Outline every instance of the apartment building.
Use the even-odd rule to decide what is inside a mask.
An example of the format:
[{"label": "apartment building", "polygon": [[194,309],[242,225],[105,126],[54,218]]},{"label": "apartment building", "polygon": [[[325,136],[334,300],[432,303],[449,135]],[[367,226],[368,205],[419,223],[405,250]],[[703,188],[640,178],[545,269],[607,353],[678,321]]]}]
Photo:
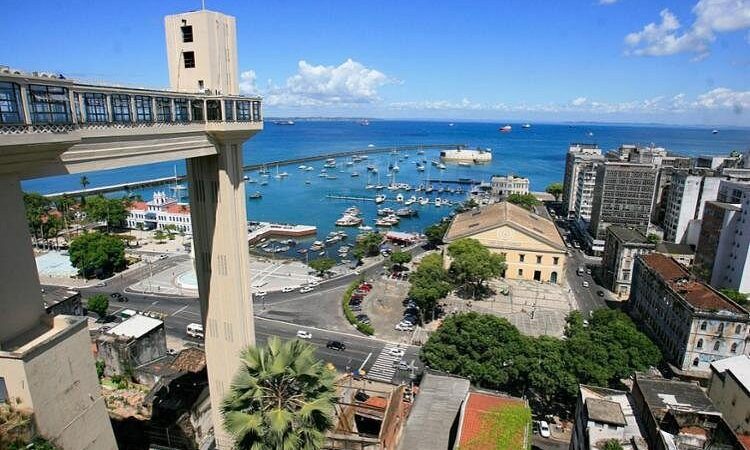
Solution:
[{"label": "apartment building", "polygon": [[494,175],[491,179],[491,193],[497,198],[502,199],[512,194],[529,194],[529,179],[527,178],[511,175],[504,176]]},{"label": "apartment building", "polygon": [[597,168],[600,162],[594,161],[585,161],[580,164],[577,176],[575,188],[576,192],[574,210],[574,216],[577,221],[583,221],[586,223],[590,222],[593,203],[594,192],[596,185],[596,178]]},{"label": "apartment building", "polygon": [[673,259],[657,253],[638,256],[635,263],[630,295],[630,311],[634,318],[643,322],[675,373],[698,377],[707,377],[713,361],[746,353],[750,314],[742,307],[705,283],[693,280],[689,272]]},{"label": "apartment building", "polygon": [[746,435],[750,434],[750,358],[746,354],[733,357],[713,362],[711,366],[711,377],[709,381],[708,395],[716,407],[723,415],[730,426],[736,433]]},{"label": "apartment building", "polygon": [[648,448],[644,437],[641,432],[637,418],[633,399],[630,392],[593,386],[580,385],[575,413],[574,428],[569,450],[592,450],[601,449],[608,442],[613,440],[620,444],[622,450],[644,450]]},{"label": "apartment building", "polygon": [[617,162],[606,162],[598,166],[589,233],[596,239],[604,239],[606,235],[606,229],[611,225],[621,225],[635,228],[642,232],[647,234],[650,221],[658,170],[654,165]]},{"label": "apartment building", "polygon": [[597,144],[577,143],[571,143],[566,158],[562,200],[564,210],[568,217],[573,217],[577,200],[577,193],[579,172],[581,169],[581,165],[587,163],[604,161],[604,157],[600,149]]},{"label": "apartment building", "polygon": [[643,233],[635,229],[615,225],[608,227],[606,236],[602,264],[604,286],[621,298],[629,297],[634,264],[637,256],[653,252],[655,248],[655,244],[649,241]]},{"label": "apartment building", "polygon": [[711,284],[719,288],[726,288],[736,290],[743,293],[750,293],[750,184],[724,180],[720,185],[719,200],[738,205],[739,211],[735,211],[727,221],[721,231],[716,249],[716,254],[711,276]]},{"label": "apartment building", "polygon": [[[716,263],[719,250],[719,245],[723,229],[733,229],[736,225],[736,220],[735,216],[741,214],[741,208],[739,204],[733,204],[714,201],[706,202],[698,242],[696,249],[695,265],[699,268],[701,277],[706,280],[711,280],[714,267]],[[722,249],[721,254],[727,253],[731,249]],[[729,240],[725,240],[724,245],[730,245]]]},{"label": "apartment building", "polygon": [[[705,202],[717,199],[721,177],[695,175],[680,171],[672,174],[663,223],[663,227],[665,231],[665,240],[677,243],[684,243],[697,244],[700,227],[699,222],[703,216]],[[689,227],[693,228],[692,238],[688,233]]]}]

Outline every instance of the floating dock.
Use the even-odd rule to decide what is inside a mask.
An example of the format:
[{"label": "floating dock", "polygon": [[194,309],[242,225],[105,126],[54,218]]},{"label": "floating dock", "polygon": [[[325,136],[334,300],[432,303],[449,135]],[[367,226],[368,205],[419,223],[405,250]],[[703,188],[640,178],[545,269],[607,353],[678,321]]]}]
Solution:
[{"label": "floating dock", "polygon": [[299,237],[314,235],[318,232],[316,226],[288,224],[281,224],[266,222],[248,222],[248,243],[253,244],[269,236]]}]

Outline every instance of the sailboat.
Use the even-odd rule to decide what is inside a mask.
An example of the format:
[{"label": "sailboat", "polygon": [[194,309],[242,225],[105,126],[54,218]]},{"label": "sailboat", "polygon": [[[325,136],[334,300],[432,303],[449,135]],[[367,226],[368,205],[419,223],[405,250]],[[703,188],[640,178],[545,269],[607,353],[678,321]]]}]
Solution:
[{"label": "sailboat", "polygon": [[276,174],[274,178],[279,179],[286,177],[289,175],[287,172],[279,172],[279,165],[277,165],[276,168]]}]

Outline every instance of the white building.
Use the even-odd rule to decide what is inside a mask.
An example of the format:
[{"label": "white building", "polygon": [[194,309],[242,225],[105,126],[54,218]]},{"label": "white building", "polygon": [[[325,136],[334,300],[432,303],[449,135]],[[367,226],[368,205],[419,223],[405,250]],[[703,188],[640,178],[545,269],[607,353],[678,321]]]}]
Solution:
[{"label": "white building", "polygon": [[135,229],[153,230],[156,229],[160,230],[170,225],[174,225],[177,231],[192,234],[191,218],[189,205],[180,203],[176,199],[169,197],[162,191],[158,191],[153,193],[153,199],[148,202],[133,202],[129,209],[129,214],[126,220],[128,228]]},{"label": "white building", "polygon": [[572,217],[574,212],[577,199],[577,192],[578,174],[582,165],[587,162],[596,161],[604,161],[604,157],[598,145],[594,144],[571,143],[566,158],[566,162],[563,187],[563,197],[562,199],[564,211],[568,217]]},{"label": "white building", "polygon": [[630,392],[592,386],[580,385],[576,409],[573,434],[569,450],[594,450],[602,448],[605,443],[612,440],[617,441],[624,450],[637,450],[647,448],[646,440],[641,432],[636,414],[636,405]]},{"label": "white building", "polygon": [[716,255],[711,278],[711,284],[718,288],[729,288],[745,293],[750,293],[750,216],[750,184],[722,180],[718,200],[737,205],[741,210],[732,215],[731,219],[722,228],[716,251]]},{"label": "white building", "polygon": [[716,407],[723,415],[732,430],[739,434],[750,434],[750,359],[746,354],[733,357],[711,363],[711,376],[709,384],[708,395]]},{"label": "white building", "polygon": [[512,175],[507,176],[494,176],[491,178],[492,194],[500,198],[506,197],[512,194],[529,194],[529,179]]},{"label": "white building", "polygon": [[575,189],[576,191],[574,211],[574,215],[577,220],[581,221],[589,222],[591,218],[596,180],[597,168],[599,163],[596,161],[587,161],[579,165],[579,171],[578,169]]},{"label": "white building", "polygon": [[[672,175],[671,186],[667,201],[664,219],[665,240],[678,243],[688,243],[696,245],[697,241],[689,242],[687,231],[689,226],[702,219],[705,202],[717,200],[721,177],[706,177],[699,175],[693,175],[683,172],[676,172]],[[697,240],[697,233],[694,234]]]}]

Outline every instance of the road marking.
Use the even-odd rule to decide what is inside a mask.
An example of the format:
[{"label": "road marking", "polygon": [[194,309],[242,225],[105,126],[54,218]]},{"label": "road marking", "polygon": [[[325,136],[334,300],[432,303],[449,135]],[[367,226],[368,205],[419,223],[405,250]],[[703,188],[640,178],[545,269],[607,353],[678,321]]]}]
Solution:
[{"label": "road marking", "polygon": [[172,313],[171,316],[174,316],[180,313],[189,307],[189,305],[186,305]]},{"label": "road marking", "polygon": [[371,351],[363,362],[359,369],[361,371],[369,360],[372,355],[372,353]]},{"label": "road marking", "polygon": [[151,306],[154,306],[158,304],[159,303],[158,299],[156,302],[155,300],[152,304],[151,302]]}]

